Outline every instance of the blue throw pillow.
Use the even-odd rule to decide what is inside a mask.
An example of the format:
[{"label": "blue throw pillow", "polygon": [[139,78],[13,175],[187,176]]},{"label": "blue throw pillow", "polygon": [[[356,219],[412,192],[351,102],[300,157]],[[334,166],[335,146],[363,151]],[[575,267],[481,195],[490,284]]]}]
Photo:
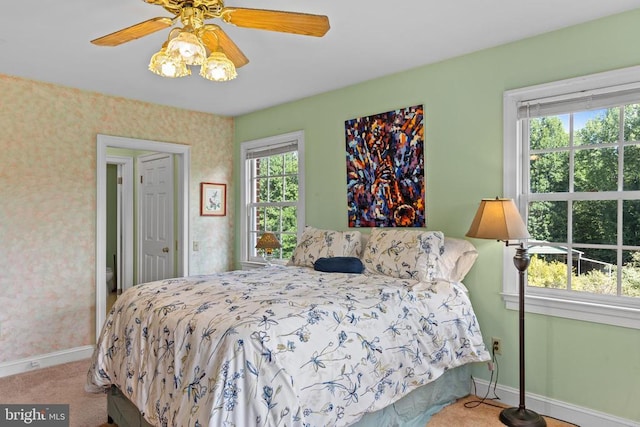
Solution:
[{"label": "blue throw pillow", "polygon": [[361,274],[364,270],[364,266],[361,260],[356,257],[321,257],[316,260],[314,264],[314,269],[318,271],[327,272],[356,273]]}]

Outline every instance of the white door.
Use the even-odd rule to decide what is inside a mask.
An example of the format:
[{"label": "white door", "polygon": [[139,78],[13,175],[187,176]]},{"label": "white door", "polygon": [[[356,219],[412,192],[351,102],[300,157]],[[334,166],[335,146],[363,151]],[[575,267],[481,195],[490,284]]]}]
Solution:
[{"label": "white door", "polygon": [[173,212],[174,205],[173,200],[174,189],[173,182],[173,155],[165,153],[138,156],[139,196],[138,195],[139,216],[139,279],[138,283],[142,283],[174,277],[174,264],[175,244],[173,236],[173,229],[174,225]]}]

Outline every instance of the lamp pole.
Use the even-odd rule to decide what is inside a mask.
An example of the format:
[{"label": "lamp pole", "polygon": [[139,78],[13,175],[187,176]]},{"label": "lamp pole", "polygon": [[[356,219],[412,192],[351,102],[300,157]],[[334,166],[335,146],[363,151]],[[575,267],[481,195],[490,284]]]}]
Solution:
[{"label": "lamp pole", "polygon": [[[545,427],[546,423],[543,417],[533,411],[526,409],[525,402],[525,310],[524,306],[525,296],[525,273],[530,263],[530,257],[528,251],[521,242],[513,258],[514,264],[519,273],[519,379],[520,383],[519,398],[519,406],[505,409],[501,412],[499,418],[502,423],[508,426],[517,427]],[[505,245],[509,246],[508,241]]]}]

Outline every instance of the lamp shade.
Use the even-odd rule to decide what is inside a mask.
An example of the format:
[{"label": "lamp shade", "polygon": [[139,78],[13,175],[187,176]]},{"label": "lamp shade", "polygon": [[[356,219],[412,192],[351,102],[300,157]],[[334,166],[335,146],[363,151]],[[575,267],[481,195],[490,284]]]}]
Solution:
[{"label": "lamp shade", "polygon": [[167,54],[173,57],[179,57],[186,65],[202,65],[206,57],[206,51],[204,46],[198,37],[186,29],[183,29],[178,35],[170,40],[167,46]]},{"label": "lamp shade", "polygon": [[511,199],[502,199],[497,197],[494,199],[483,199],[480,204],[469,230],[465,235],[474,238],[491,239],[504,241],[525,239],[529,238],[529,234],[525,224],[513,200]]},{"label": "lamp shade", "polygon": [[272,249],[277,249],[281,247],[281,245],[274,233],[268,232],[264,232],[256,244],[256,248],[266,250],[264,251],[269,254],[274,250]]},{"label": "lamp shade", "polygon": [[163,77],[169,77],[171,78],[187,76],[191,74],[191,71],[187,68],[186,64],[176,57],[173,57],[167,54],[166,46],[163,46],[160,51],[153,55],[150,61],[149,70]]},{"label": "lamp shade", "polygon": [[201,68],[200,75],[205,78],[214,81],[219,81],[219,82],[232,80],[237,77],[237,73],[234,63],[222,52],[212,52],[211,54],[204,63]]}]

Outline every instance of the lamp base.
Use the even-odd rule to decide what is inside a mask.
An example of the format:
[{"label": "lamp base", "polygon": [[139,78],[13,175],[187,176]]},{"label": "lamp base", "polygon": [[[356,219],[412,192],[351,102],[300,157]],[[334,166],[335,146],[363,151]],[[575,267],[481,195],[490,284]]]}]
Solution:
[{"label": "lamp base", "polygon": [[511,407],[513,408],[508,408],[501,411],[499,418],[501,422],[505,425],[513,427],[546,427],[546,422],[542,416],[531,410],[525,408],[521,408]]}]

